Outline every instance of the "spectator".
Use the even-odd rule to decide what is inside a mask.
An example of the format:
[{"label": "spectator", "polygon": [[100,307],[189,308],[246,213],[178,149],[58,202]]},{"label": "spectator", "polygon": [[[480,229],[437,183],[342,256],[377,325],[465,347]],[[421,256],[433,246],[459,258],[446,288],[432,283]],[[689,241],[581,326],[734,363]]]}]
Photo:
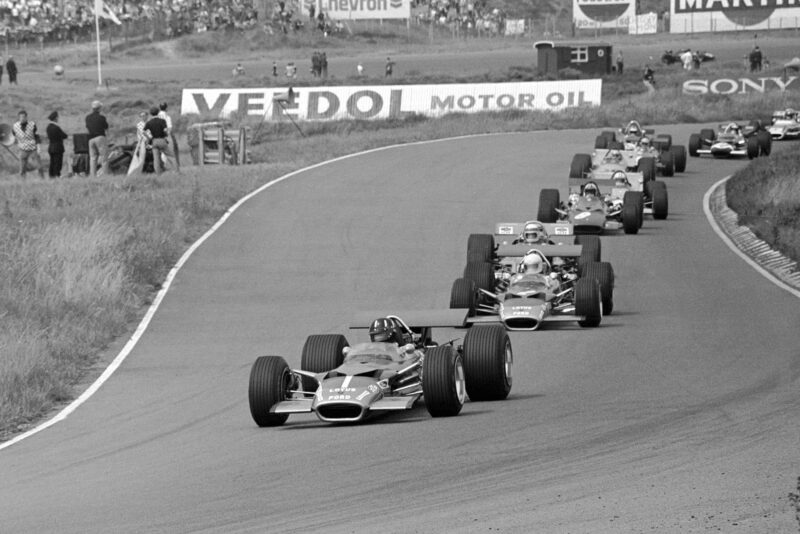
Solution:
[{"label": "spectator", "polygon": [[273,77],[277,77],[278,75],[278,69],[277,62],[275,61],[273,61],[272,66],[272,75]]},{"label": "spectator", "polygon": [[647,64],[644,69],[643,78],[643,82],[649,93],[654,93],[656,88],[653,69]]},{"label": "spectator", "polygon": [[328,75],[328,62],[326,52],[323,51],[320,56],[321,75],[325,79],[327,79]]},{"label": "spectator", "polygon": [[88,133],[88,143],[90,162],[89,176],[95,179],[98,165],[101,166],[102,174],[108,175],[108,153],[107,132],[109,127],[106,118],[101,112],[103,106],[100,101],[96,100],[92,102],[92,112],[86,116],[85,123]]},{"label": "spectator", "polygon": [[167,102],[162,102],[159,107],[160,109],[158,116],[166,122],[167,128],[167,133],[168,137],[171,142],[172,150],[173,150],[177,173],[180,172],[180,161],[179,150],[176,137],[174,133],[173,124],[171,118],[167,112],[168,106]]},{"label": "spectator", "polygon": [[4,64],[2,56],[0,56],[0,86],[2,82],[2,78],[3,72]]},{"label": "spectator", "polygon": [[617,74],[621,76],[622,74],[623,76],[624,67],[623,54],[620,50],[617,55],[616,60]]},{"label": "spectator", "polygon": [[19,161],[20,177],[25,178],[28,165],[30,162],[38,172],[41,178],[44,178],[44,173],[38,151],[39,137],[36,124],[32,121],[28,121],[26,110],[20,110],[18,114],[18,121],[12,125],[12,129],[19,148]]},{"label": "spectator", "polygon": [[9,56],[6,64],[6,68],[8,75],[9,80],[9,84],[17,84],[18,86],[17,80],[17,76],[18,72],[16,64],[13,58],[13,56]]},{"label": "spectator", "polygon": [[385,73],[385,77],[392,77],[393,71],[394,62],[391,61],[390,57],[386,57]]},{"label": "spectator", "polygon": [[358,77],[363,77],[364,75],[364,68],[362,63],[360,62],[358,62],[357,67],[357,73]]},{"label": "spectator", "polygon": [[50,158],[49,169],[49,178],[59,178],[63,167],[64,141],[68,136],[61,128],[58,124],[59,115],[57,111],[53,111],[48,117],[49,123],[46,129],[46,134],[48,138],[48,153]]},{"label": "spectator", "polygon": [[237,63],[237,64],[232,71],[233,76],[235,77],[244,76],[246,73],[244,68],[241,63]]},{"label": "spectator", "polygon": [[757,72],[761,70],[762,66],[762,53],[759,47],[756,45],[750,53],[749,55],[750,71],[753,72]]},{"label": "spectator", "polygon": [[158,116],[159,112],[159,107],[153,106],[150,111],[151,117],[145,125],[145,132],[151,141],[152,146],[153,162],[156,173],[159,175],[164,171],[163,166],[162,154],[168,157],[174,156],[173,152],[169,145],[167,127],[166,121]]}]

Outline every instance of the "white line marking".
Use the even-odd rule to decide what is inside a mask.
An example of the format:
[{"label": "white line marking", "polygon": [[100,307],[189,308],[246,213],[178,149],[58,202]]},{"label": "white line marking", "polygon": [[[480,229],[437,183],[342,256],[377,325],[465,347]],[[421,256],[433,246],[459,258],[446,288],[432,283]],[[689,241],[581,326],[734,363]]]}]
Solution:
[{"label": "white line marking", "polygon": [[198,247],[213,235],[232,214],[248,200],[270,187],[295,176],[322,166],[371,153],[397,148],[478,137],[515,134],[528,134],[532,132],[498,132],[496,133],[472,134],[456,137],[401,143],[362,151],[321,162],[291,172],[267,183],[243,197],[227,210],[213,226],[194,243],[187,250],[169,272],[162,287],[132,336],[114,359],[104,371],[80,396],[65,407],[52,418],[23,433],[16,436],[0,445],[0,451],[7,448],[50,427],[66,418],[93,395],[111,376],[116,371],[131,352],[145,332],[178,272]]},{"label": "white line marking", "polygon": [[703,208],[710,225],[714,231],[727,246],[747,263],[763,276],[779,287],[787,291],[796,297],[800,298],[800,291],[790,286],[778,278],[772,273],[760,265],[741,250],[736,245],[719,226],[711,212],[710,205],[710,197],[716,188],[728,180],[730,175],[713,184],[709,190],[704,194],[703,201]]}]

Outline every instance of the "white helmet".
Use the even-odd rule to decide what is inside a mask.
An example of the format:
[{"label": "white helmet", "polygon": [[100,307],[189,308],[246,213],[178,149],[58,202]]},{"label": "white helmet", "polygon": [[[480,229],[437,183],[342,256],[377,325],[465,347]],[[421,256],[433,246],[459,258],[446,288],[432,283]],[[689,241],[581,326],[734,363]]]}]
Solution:
[{"label": "white helmet", "polygon": [[539,251],[530,250],[523,258],[520,268],[521,271],[527,274],[546,274],[549,270],[549,264]]},{"label": "white helmet", "polygon": [[622,171],[617,171],[612,174],[612,179],[617,187],[622,187],[629,186],[630,184],[627,178],[627,174]]},{"label": "white helmet", "polygon": [[525,243],[530,244],[542,243],[546,240],[548,236],[543,224],[537,221],[530,221],[525,224],[522,237]]},{"label": "white helmet", "polygon": [[641,146],[646,148],[650,146],[650,139],[647,137],[642,137],[640,141],[640,144]]},{"label": "white helmet", "polygon": [[593,182],[589,182],[584,185],[583,192],[584,196],[599,196],[599,189],[597,185]]}]

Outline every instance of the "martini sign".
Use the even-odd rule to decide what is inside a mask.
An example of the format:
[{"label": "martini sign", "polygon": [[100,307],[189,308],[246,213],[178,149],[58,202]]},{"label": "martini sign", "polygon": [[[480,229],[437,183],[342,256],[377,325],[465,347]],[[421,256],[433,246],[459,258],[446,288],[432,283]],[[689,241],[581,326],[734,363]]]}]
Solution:
[{"label": "martini sign", "polygon": [[800,19],[800,0],[671,0],[670,33],[687,33],[725,31],[771,29],[796,28]]},{"label": "martini sign", "polygon": [[635,5],[633,0],[573,0],[573,20],[576,28],[615,28],[622,27],[627,28],[629,19],[635,16]]}]

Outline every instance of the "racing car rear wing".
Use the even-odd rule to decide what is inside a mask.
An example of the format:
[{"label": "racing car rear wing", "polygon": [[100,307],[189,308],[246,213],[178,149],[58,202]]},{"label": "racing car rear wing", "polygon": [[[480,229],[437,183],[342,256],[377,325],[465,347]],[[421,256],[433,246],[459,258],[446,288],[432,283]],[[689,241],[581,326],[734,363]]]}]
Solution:
[{"label": "racing car rear wing", "polygon": [[383,310],[360,312],[356,313],[350,323],[350,329],[368,329],[374,320],[379,317],[396,316],[413,329],[440,327],[461,328],[466,326],[469,309],[443,309],[421,310]]},{"label": "racing car rear wing", "polygon": [[[502,222],[495,225],[495,235],[504,237],[511,236],[516,237],[522,234],[526,222]],[[550,235],[555,235],[559,236],[566,235],[573,235],[573,225],[568,222],[559,222],[555,223],[542,223],[546,231]]]},{"label": "racing car rear wing", "polygon": [[499,245],[497,251],[497,256],[501,258],[516,257],[523,257],[532,249],[540,251],[544,256],[549,258],[554,257],[580,257],[582,248],[582,245],[541,245],[518,244],[514,245]]}]

